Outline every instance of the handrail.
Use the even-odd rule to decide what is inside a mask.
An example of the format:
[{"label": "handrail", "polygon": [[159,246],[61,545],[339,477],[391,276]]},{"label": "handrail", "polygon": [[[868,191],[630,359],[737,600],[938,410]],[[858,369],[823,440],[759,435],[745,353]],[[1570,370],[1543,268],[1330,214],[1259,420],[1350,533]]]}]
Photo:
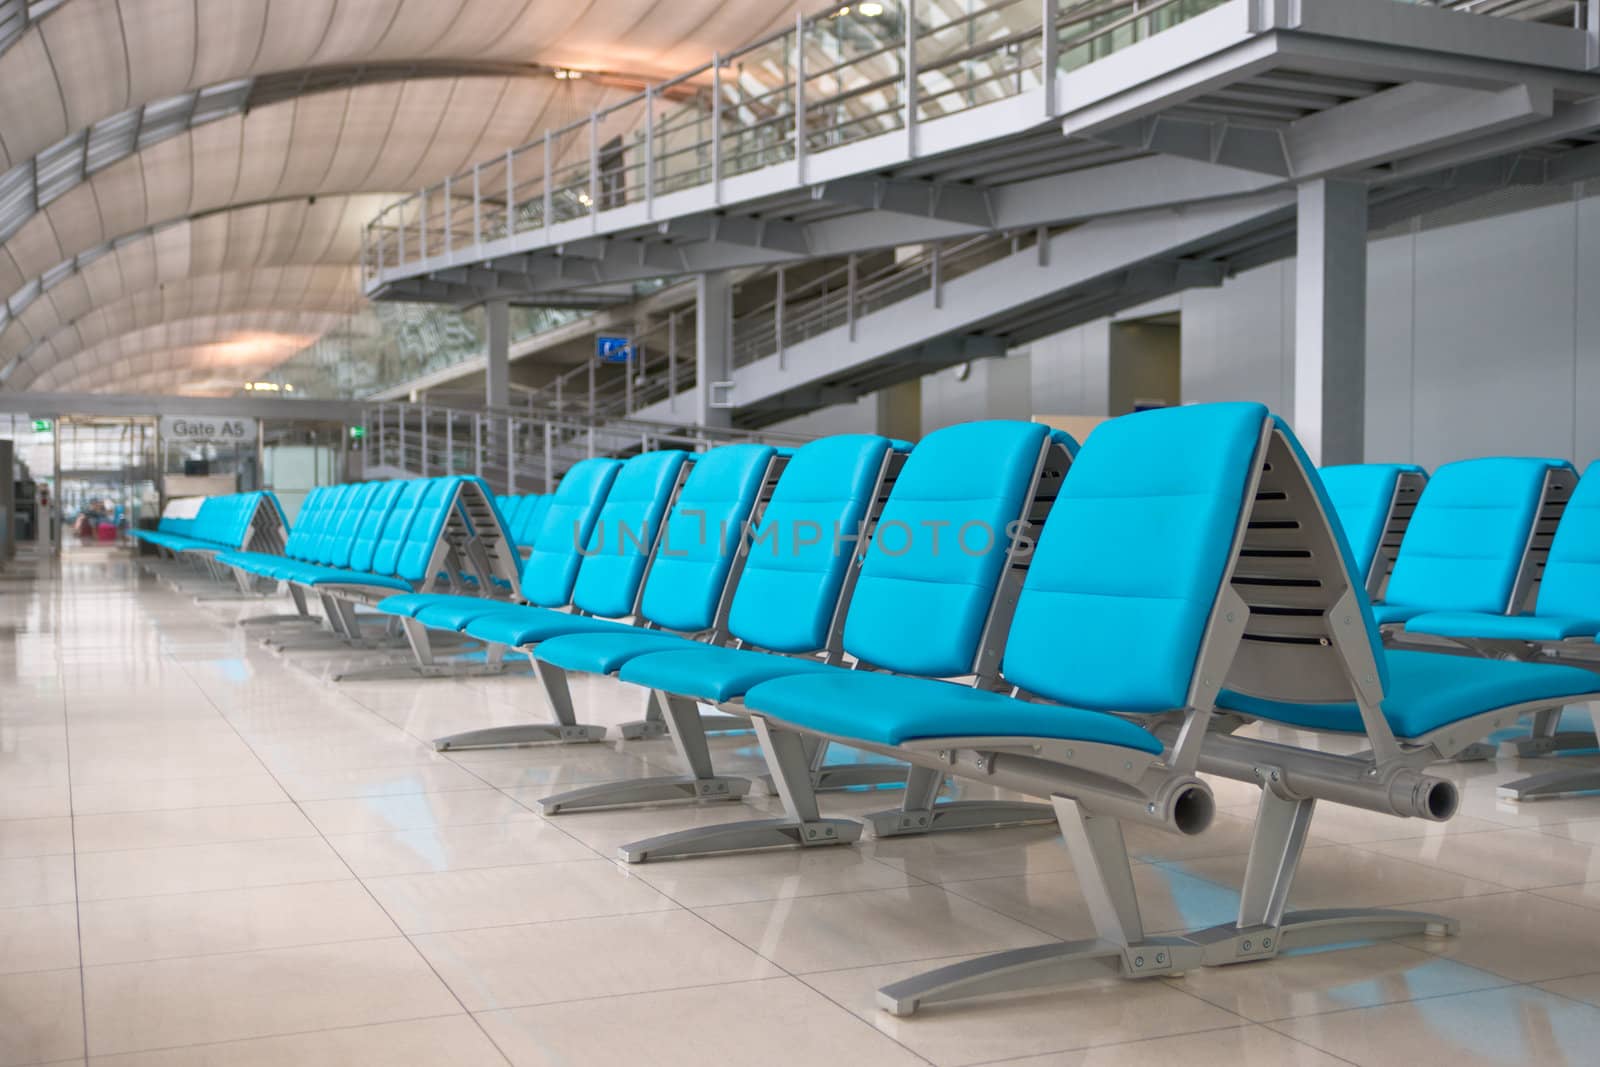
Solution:
[{"label": "handrail", "polygon": [[[1037,88],[1047,82],[1040,65],[1052,53],[1063,71],[1101,57],[1226,2],[1222,0],[1060,0],[1053,25],[1044,26],[1045,4],[1016,0],[977,0],[978,6],[952,18],[936,7],[912,8],[919,17],[908,21],[906,5],[918,0],[889,0],[867,16],[861,7],[833,7],[613,104],[389,205],[363,229],[362,267],[365,279],[443,253],[451,255],[509,235],[585,217],[764,167],[902,128],[909,117],[929,120]],[[692,98],[672,104],[667,91],[694,85]],[[471,203],[470,217],[463,225],[457,203]],[[815,53],[820,64],[813,69],[804,53]]]}]

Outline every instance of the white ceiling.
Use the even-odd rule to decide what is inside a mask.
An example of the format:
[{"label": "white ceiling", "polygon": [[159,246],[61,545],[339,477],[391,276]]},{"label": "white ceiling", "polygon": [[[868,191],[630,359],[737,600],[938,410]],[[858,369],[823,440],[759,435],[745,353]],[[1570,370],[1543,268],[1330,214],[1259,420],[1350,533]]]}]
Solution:
[{"label": "white ceiling", "polygon": [[[76,355],[155,352],[151,344],[183,347],[184,360],[138,365],[144,387],[168,372],[174,387],[194,384],[185,368],[221,358],[213,343],[186,344],[148,331],[165,322],[199,322],[194,314],[272,308],[323,316],[330,291],[282,268],[355,263],[361,227],[387,199],[436,181],[632,93],[626,84],[509,73],[506,64],[564,66],[642,76],[672,75],[793,21],[797,5],[786,0],[421,0],[67,0],[31,25],[0,57],[0,171],[60,157],[64,140],[92,145],[96,123],[139,149],[101,169],[81,167],[0,246],[0,301],[13,304],[0,323],[0,370],[10,367],[3,388],[68,389],[128,380]],[[151,116],[175,95],[265,75],[344,65],[418,63],[415,77],[316,91],[137,139],[121,137],[129,108]],[[486,64],[493,73],[428,76],[428,63]],[[88,258],[130,234],[138,237],[76,270],[74,257]],[[127,328],[142,347],[128,351],[113,344]]]}]

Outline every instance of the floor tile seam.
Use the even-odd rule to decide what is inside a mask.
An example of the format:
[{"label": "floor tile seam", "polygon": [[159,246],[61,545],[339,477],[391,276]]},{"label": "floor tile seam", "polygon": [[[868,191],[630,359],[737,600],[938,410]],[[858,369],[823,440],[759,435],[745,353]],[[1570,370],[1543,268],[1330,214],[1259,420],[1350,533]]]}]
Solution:
[{"label": "floor tile seam", "polygon": [[[342,1026],[297,1030],[197,1043],[145,1047],[107,1052],[86,1052],[85,1060],[111,1057],[182,1051],[192,1049],[220,1048],[232,1044],[342,1032],[350,1032],[386,1026],[425,1021],[461,1018],[462,1013],[431,1014]],[[81,1062],[78,1060],[55,1061],[56,1062]],[[51,1067],[48,1063],[38,1067]]]},{"label": "floor tile seam", "polygon": [[[1523,987],[1532,988],[1534,984],[1509,978],[1470,964],[1459,964],[1497,980],[1491,984],[1469,989],[1456,990],[1448,992],[1416,995],[1364,1004],[1318,1010],[1263,1019],[1254,1019],[1240,1014],[1247,1023],[1265,1026],[1275,1023],[1287,1023],[1301,1019],[1314,1018],[1369,1009],[1418,1003],[1477,993],[1491,992]],[[1446,961],[1460,963],[1445,957]],[[1420,950],[1414,950],[1421,954],[1428,955]],[[1375,945],[1385,942],[1370,942]],[[1204,1000],[1203,996],[1192,994]],[[1271,961],[1261,961],[1269,965]]]},{"label": "floor tile seam", "polygon": [[[88,1003],[87,984],[84,966],[81,897],[77,840],[77,822],[72,797],[71,727],[69,723],[65,728],[67,752],[67,820],[73,848],[72,857],[74,933],[78,966],[81,1038],[84,1058],[88,1057]],[[63,696],[63,710],[66,701]]]},{"label": "floor tile seam", "polygon": [[[78,854],[84,856],[107,855],[115,855],[133,852],[183,848],[198,848],[299,840],[322,836],[316,833],[293,833],[240,838],[230,837],[222,839],[197,841],[183,841],[104,849],[99,848],[79,849]],[[176,809],[181,810],[203,810],[201,809]]]},{"label": "floor tile seam", "polygon": [[[1076,1045],[1027,1053],[995,1060],[965,1061],[945,1065],[945,1067],[1002,1067],[1040,1057],[1066,1052],[1089,1050],[1097,1051],[1135,1045],[1146,1042],[1196,1036],[1240,1030],[1264,1028],[1245,1019],[1241,1024],[1234,1024],[1203,1027],[1199,1029],[1141,1038],[1136,1038],[1096,1044]],[[1279,1035],[1296,1044],[1304,1044],[1284,1035]]]}]

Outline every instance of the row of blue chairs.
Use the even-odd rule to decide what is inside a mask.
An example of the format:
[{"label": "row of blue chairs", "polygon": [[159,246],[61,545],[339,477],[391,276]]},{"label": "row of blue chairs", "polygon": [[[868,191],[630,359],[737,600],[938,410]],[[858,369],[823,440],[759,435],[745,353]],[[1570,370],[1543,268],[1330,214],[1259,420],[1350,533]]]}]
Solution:
[{"label": "row of blue chairs", "polygon": [[305,598],[316,595],[322,603],[324,623],[338,641],[363,641],[357,608],[396,593],[439,588],[515,588],[516,554],[491,495],[480,478],[450,477],[318,487],[308,495],[281,552],[230,551],[218,554],[218,562],[242,574],[284,582],[300,615],[309,618]]},{"label": "row of blue chairs", "polygon": [[132,536],[174,556],[186,553],[215,553],[228,550],[253,549],[268,551],[282,544],[288,525],[276,496],[268,490],[204,498],[192,515],[182,515],[183,502],[174,502],[160,520],[156,530],[131,530]]},{"label": "row of blue chairs", "polygon": [[[902,1015],[921,1005],[1110,974],[1141,978],[1271,957],[1286,949],[1456,928],[1452,919],[1425,913],[1349,909],[1289,912],[1288,895],[1318,800],[1437,822],[1455,814],[1456,786],[1426,768],[1523,719],[1600,697],[1594,673],[1569,666],[1388,647],[1366,590],[1378,555],[1360,563],[1320,476],[1284,423],[1256,404],[1215,404],[1140,413],[1103,424],[1084,447],[1032,423],[980,422],[937,430],[908,451],[871,435],[827,438],[787,453],[755,444],[579,463],[562,481],[508,600],[486,584],[441,595],[411,589],[375,603],[406,628],[464,633],[527,659],[549,700],[555,721],[444,739],[441,746],[594,740],[601,731],[577,721],[566,679],[574,672],[609,674],[652,692],[657,723],[667,723],[685,772],[662,780],[603,784],[546,805],[552,814],[674,799],[737,802],[749,783],[713,774],[700,704],[751,722],[785,811],[781,818],[705,826],[622,847],[630,862],[751,848],[837,846],[860,838],[861,824],[820,813],[819,758],[835,742],[893,759],[907,769],[901,809],[872,820],[879,835],[1015,823],[1050,813],[1060,825],[1099,935],[1095,940],[999,953],[884,987],[880,1005]],[[1260,786],[1260,806],[1237,921],[1167,939],[1144,934],[1121,828],[1126,821],[1189,835],[1205,831],[1215,806],[1202,770]],[[1388,576],[1387,604],[1410,588],[1402,572],[1433,558],[1426,514],[1444,469],[1418,496]],[[940,799],[950,777],[1040,797],[1044,805]],[[1305,736],[1364,737],[1365,749],[1349,756],[1302,746]],[[1253,722],[1293,731],[1240,734]]]}]

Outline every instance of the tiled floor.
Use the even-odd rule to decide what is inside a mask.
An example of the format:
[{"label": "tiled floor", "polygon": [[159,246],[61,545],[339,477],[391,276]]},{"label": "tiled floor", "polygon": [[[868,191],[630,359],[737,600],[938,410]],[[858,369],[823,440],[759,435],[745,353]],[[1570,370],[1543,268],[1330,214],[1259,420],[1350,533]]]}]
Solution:
[{"label": "tiled floor", "polygon": [[[19,562],[0,577],[0,785],[0,1065],[44,1062],[124,1064],[941,1064],[1114,1065],[1137,1064],[1594,1064],[1600,1045],[1600,797],[1515,808],[1496,801],[1493,787],[1519,770],[1507,764],[1445,768],[1465,786],[1464,815],[1440,826],[1327,807],[1317,815],[1296,904],[1421,904],[1459,917],[1463,932],[1454,940],[1380,944],[1138,984],[1116,981],[895,1019],[874,1010],[873,991],[885,982],[972,954],[1091,933],[1066,855],[1048,828],[865,843],[849,849],[727,857],[631,868],[614,861],[615,845],[645,835],[772,809],[766,797],[732,809],[537,815],[532,801],[558,788],[671,767],[667,742],[436,755],[429,737],[543,714],[527,678],[336,685],[322,679],[349,658],[310,653],[286,662],[232,623],[263,606],[205,602],[138,575],[126,557],[70,557],[59,576]],[[1254,816],[1250,789],[1218,782],[1218,823],[1196,840],[1129,831],[1148,926],[1175,930],[1230,918]],[[639,699],[618,686],[588,682],[578,689],[597,722],[636,717]],[[828,810],[848,816],[893,803],[893,794],[825,797]],[[747,736],[717,742],[724,768],[753,770]]]}]

